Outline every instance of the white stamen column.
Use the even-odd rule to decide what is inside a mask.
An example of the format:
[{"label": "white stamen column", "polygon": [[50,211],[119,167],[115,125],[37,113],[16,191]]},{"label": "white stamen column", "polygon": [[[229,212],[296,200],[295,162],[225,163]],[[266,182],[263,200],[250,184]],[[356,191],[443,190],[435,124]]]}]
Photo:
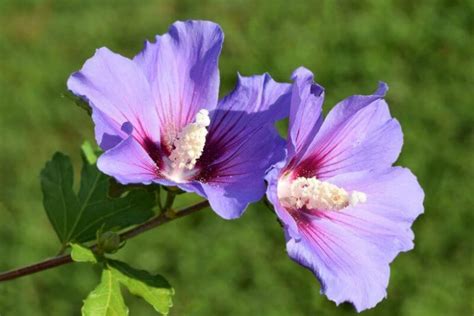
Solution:
[{"label": "white stamen column", "polygon": [[287,180],[284,178],[279,181],[278,190],[278,195],[280,200],[284,206],[298,209],[305,207],[308,209],[313,209],[327,211],[338,211],[350,205],[354,206],[360,203],[366,202],[367,198],[366,194],[361,192],[355,191],[348,193],[346,190],[328,182],[318,180],[314,177],[309,178],[299,177],[293,180]]},{"label": "white stamen column", "polygon": [[187,125],[183,129],[178,135],[173,143],[173,149],[169,157],[171,161],[171,167],[174,169],[186,169],[190,170],[193,169],[197,161],[202,154],[205,145],[206,137],[208,132],[206,128],[210,123],[209,112],[205,109],[201,109],[196,115],[195,122]]}]

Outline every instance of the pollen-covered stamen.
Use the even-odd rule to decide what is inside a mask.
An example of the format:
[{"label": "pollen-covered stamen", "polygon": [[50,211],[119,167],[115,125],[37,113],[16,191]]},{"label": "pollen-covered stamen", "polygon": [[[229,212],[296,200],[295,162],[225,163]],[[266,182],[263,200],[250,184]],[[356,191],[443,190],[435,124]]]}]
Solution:
[{"label": "pollen-covered stamen", "polygon": [[288,181],[284,179],[279,183],[278,192],[279,198],[283,205],[287,207],[297,208],[297,209],[305,207],[308,209],[314,209],[326,211],[338,211],[350,205],[354,206],[360,203],[366,202],[367,198],[365,193],[354,191],[349,194],[346,190],[328,182],[318,180],[314,177],[309,178],[301,177],[296,178],[296,179]]},{"label": "pollen-covered stamen", "polygon": [[195,122],[187,125],[183,129],[177,136],[173,143],[173,149],[169,157],[171,161],[171,167],[174,169],[186,169],[190,170],[194,168],[195,164],[202,154],[205,145],[206,137],[208,132],[206,128],[210,123],[209,112],[205,109],[201,109],[196,115]]}]

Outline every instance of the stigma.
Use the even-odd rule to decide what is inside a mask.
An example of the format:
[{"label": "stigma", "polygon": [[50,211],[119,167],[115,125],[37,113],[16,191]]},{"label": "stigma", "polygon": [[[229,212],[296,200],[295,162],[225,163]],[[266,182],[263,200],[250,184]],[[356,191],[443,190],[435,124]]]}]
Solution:
[{"label": "stigma", "polygon": [[193,170],[197,161],[202,155],[204,148],[208,131],[206,129],[210,124],[209,112],[205,109],[201,109],[196,115],[195,122],[186,125],[177,135],[173,142],[173,148],[169,157],[171,164],[171,168],[177,171]]},{"label": "stigma", "polygon": [[306,208],[310,210],[331,211],[339,211],[349,206],[354,206],[360,203],[365,203],[367,199],[366,193],[356,191],[348,192],[342,188],[328,182],[321,181],[314,177],[309,178],[301,177],[292,180],[288,180],[284,178],[279,181],[278,190],[278,196],[283,206],[298,209]]}]

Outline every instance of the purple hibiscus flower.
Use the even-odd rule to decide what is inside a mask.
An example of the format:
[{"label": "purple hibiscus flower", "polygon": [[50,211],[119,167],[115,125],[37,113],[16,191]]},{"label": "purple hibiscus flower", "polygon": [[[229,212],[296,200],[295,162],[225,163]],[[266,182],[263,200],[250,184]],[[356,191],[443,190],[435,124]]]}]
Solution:
[{"label": "purple hibiscus flower", "polygon": [[412,249],[414,237],[411,226],[416,217],[423,212],[424,194],[415,177],[408,169],[392,166],[401,151],[403,135],[399,123],[391,117],[387,104],[383,98],[387,89],[386,84],[381,83],[373,95],[364,96],[358,95],[347,98],[334,107],[323,122],[321,111],[324,95],[323,87],[313,83],[313,74],[304,68],[298,68],[293,75],[294,82],[292,94],[286,159],[276,164],[267,176],[268,185],[267,196],[273,205],[285,231],[287,252],[291,258],[312,271],[321,282],[321,291],[338,304],[345,301],[352,303],[358,311],[373,307],[385,297],[390,273],[389,264],[400,252]]},{"label": "purple hibiscus flower", "polygon": [[194,192],[208,199],[214,211],[224,218],[229,219],[239,217],[249,203],[259,200],[265,193],[264,175],[269,166],[282,158],[284,154],[284,145],[273,125],[275,121],[287,115],[291,86],[273,81],[268,74],[250,77],[239,77],[235,90],[218,103],[219,76],[218,61],[223,41],[223,33],[217,24],[205,21],[175,22],[166,34],[156,37],[156,43],[145,42],[145,49],[131,60],[112,52],[106,48],[98,49],[93,57],[86,62],[81,70],[71,75],[68,81],[69,90],[88,101],[91,107],[97,142],[104,151],[98,161],[98,168],[123,184],[134,183],[156,183],[178,187],[189,192]]}]

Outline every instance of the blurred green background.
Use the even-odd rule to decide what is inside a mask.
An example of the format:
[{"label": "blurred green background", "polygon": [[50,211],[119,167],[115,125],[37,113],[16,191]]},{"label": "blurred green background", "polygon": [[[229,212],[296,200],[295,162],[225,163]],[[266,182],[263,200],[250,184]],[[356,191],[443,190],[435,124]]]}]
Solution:
[{"label": "blurred green background", "polygon": [[[78,69],[97,47],[106,46],[123,55],[132,56],[141,49],[144,39],[166,32],[168,25],[179,19],[210,19],[223,26],[226,37],[220,63],[222,96],[234,86],[237,71],[246,75],[268,71],[279,81],[287,80],[296,67],[303,65],[313,70],[319,83],[327,88],[326,110],[347,95],[372,92],[380,79],[391,86],[387,98],[393,113],[402,123],[406,145],[398,163],[414,170],[426,192],[425,214],[415,222],[416,248],[394,260],[387,299],[365,315],[472,315],[474,311],[474,210],[473,164],[474,132],[473,90],[474,86],[474,1],[283,1],[82,1],[0,0],[0,269],[5,270],[56,254],[59,244],[43,210],[38,177],[40,170],[56,149],[68,153],[79,167],[79,147],[83,140],[92,138],[92,125],[87,115],[70,101],[61,97],[69,74]],[[172,315],[356,315],[350,305],[337,306],[319,294],[319,285],[310,272],[293,263],[285,254],[283,233],[274,218],[261,204],[250,208],[240,220],[225,222],[209,210],[175,222],[132,240],[118,256],[135,266],[164,274],[176,288]],[[98,271],[88,265],[74,264],[0,285],[0,315],[79,315],[82,301],[99,280]],[[152,315],[154,311],[138,298],[126,296],[132,315]]]}]

